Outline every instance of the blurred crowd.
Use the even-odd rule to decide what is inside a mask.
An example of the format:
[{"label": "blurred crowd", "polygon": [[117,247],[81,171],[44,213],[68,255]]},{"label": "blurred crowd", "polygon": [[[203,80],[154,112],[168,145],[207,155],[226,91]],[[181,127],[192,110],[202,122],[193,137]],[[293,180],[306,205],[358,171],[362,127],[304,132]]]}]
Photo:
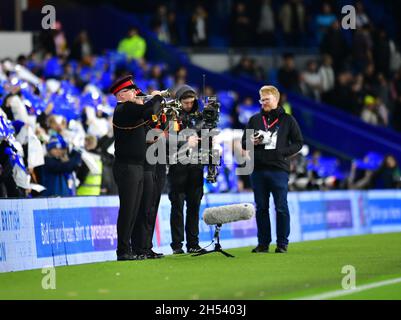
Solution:
[{"label": "blurred crowd", "polygon": [[[149,8],[147,14],[150,14],[148,25],[157,35],[160,40],[176,45],[183,46],[188,45],[202,47],[218,45],[216,38],[225,38],[220,45],[232,47],[302,47],[315,46],[321,42],[333,23],[340,18],[341,8],[338,2],[330,0],[321,1],[305,0],[252,0],[248,1],[240,0],[228,0],[216,1],[210,0],[181,2],[177,0],[172,0],[167,3],[152,1],[157,5]],[[354,5],[356,10],[356,25],[358,29],[372,22],[366,12],[362,1],[355,1]]]},{"label": "blurred crowd", "polygon": [[399,164],[392,154],[383,155],[372,152],[367,153],[363,159],[356,159],[352,161],[349,170],[342,171],[340,162],[338,158],[324,156],[318,149],[309,154],[309,149],[304,147],[302,151],[293,158],[291,162],[291,171],[289,185],[290,190],[294,191],[315,190],[335,190],[352,189],[356,190],[377,189],[396,189],[401,188],[401,173]]},{"label": "blurred crowd", "polygon": [[[133,60],[118,52],[109,52],[105,56],[91,57],[90,62],[65,59],[45,54],[43,60],[38,59],[39,53],[35,53],[28,57],[19,57],[19,64],[7,59],[0,63],[0,193],[1,197],[24,197],[90,195],[116,195],[116,188],[111,169],[114,157],[112,121],[113,109],[116,103],[115,98],[106,91],[116,74],[135,72],[137,83],[150,91],[174,86],[186,82],[186,70],[183,66],[171,74],[166,66]],[[357,188],[400,188],[400,171],[396,160],[391,156],[383,157],[378,155],[353,162],[350,173],[344,172],[338,159],[322,156],[318,151],[309,152],[307,146],[291,162],[290,190],[319,190]],[[250,97],[239,102],[237,93],[230,91],[214,92],[213,88],[207,86],[205,94],[210,95],[216,94],[221,103],[220,126],[222,133],[220,143],[231,147],[224,149],[226,159],[233,155],[233,149],[238,148],[241,135],[236,135],[233,129],[242,129],[251,115],[259,110]],[[250,189],[249,176],[235,176],[236,163],[235,158],[232,163],[222,164],[216,185],[205,184],[206,192],[238,192]],[[291,114],[291,106],[283,94],[281,103]],[[59,68],[62,72],[57,74]]]},{"label": "blurred crowd", "polygon": [[339,29],[339,22],[335,21],[323,38],[321,45],[322,54],[320,60],[309,60],[303,70],[299,70],[295,65],[293,55],[289,54],[283,56],[282,66],[278,69],[276,82],[283,88],[324,103],[332,105],[358,117],[369,124],[392,128],[401,132],[401,57],[393,41],[388,38],[386,32],[382,29],[376,30],[369,25],[357,30],[354,35],[352,46],[348,46]]},{"label": "blurred crowd", "polygon": [[[342,17],[338,4],[332,1],[313,2],[300,0],[275,1],[269,0],[256,1],[223,1],[219,4],[209,1],[187,3],[188,11],[193,13],[186,22],[186,39],[182,39],[179,29],[185,27],[182,22],[177,22],[174,9],[179,5],[174,1],[168,6],[164,4],[159,5],[151,19],[150,26],[160,40],[176,45],[188,44],[194,47],[206,47],[211,44],[211,37],[215,35],[210,30],[213,23],[212,19],[219,17],[219,29],[226,31],[229,42],[223,45],[237,48],[260,47],[305,47],[312,46],[320,48],[320,57],[306,61],[304,66],[295,63],[294,56],[290,53],[283,55],[281,65],[276,69],[266,70],[251,57],[245,55],[230,71],[233,75],[276,84],[282,89],[304,95],[317,101],[332,105],[358,117],[369,124],[390,127],[401,132],[401,57],[399,43],[389,37],[384,24],[375,24],[366,11],[362,1],[355,1],[354,5],[356,12],[356,30],[344,30],[341,26]],[[228,19],[223,19],[227,12],[231,12]]]},{"label": "blurred crowd", "polygon": [[[3,59],[0,63],[0,197],[72,196],[77,195],[112,195],[117,193],[111,170],[114,152],[112,122],[113,109],[116,104],[115,97],[107,92],[113,80],[126,74],[134,74],[136,84],[145,92],[175,87],[188,82],[186,68],[182,66],[173,70],[167,65],[146,60],[147,43],[136,28],[131,28],[113,51],[107,51],[101,55],[94,55],[90,38],[83,29],[72,43],[68,44],[62,26],[58,21],[55,29],[41,32],[38,48],[28,56],[20,56],[17,60]],[[400,58],[393,41],[388,38],[385,31],[372,25],[368,16],[359,4],[357,22],[360,27],[353,35],[352,46],[348,46],[339,29],[338,19],[329,4],[323,3],[321,15],[316,16],[316,22],[319,26],[317,36],[322,52],[321,61],[309,61],[303,71],[296,69],[293,54],[285,54],[274,79],[265,79],[266,72],[251,59],[244,57],[231,72],[237,76],[245,76],[278,85],[286,91],[298,93],[319,101],[335,105],[374,125],[390,126],[401,131],[401,77]],[[289,185],[291,191],[344,189],[401,188],[400,167],[393,155],[381,155],[370,152],[364,158],[346,162],[305,147],[292,159]],[[264,18],[257,24],[248,16],[246,2],[235,5],[236,15],[230,20],[236,46],[248,45],[244,32],[256,32],[262,44],[276,43],[275,24],[280,22],[286,44],[296,45],[306,29],[294,26],[295,21],[302,23],[305,9],[302,1],[290,0],[281,5],[279,10],[270,7],[272,1],[260,1],[260,13]],[[206,86],[204,96],[216,95],[221,104],[220,125],[222,132],[220,143],[226,147],[224,159],[229,159],[240,144],[240,135],[232,130],[244,128],[250,116],[259,111],[260,105],[250,97],[240,97],[238,93],[230,90],[216,92],[212,87]],[[250,189],[249,177],[234,175],[238,165],[234,158],[232,163],[222,163],[217,183],[213,185],[205,184],[205,192],[239,192]],[[161,40],[174,44],[179,42],[179,32],[174,30],[175,14],[162,4],[152,20],[152,28]],[[208,11],[199,4],[191,20],[191,38],[194,45],[208,45]],[[293,111],[284,91],[280,103],[289,114]],[[297,19],[287,20],[295,11],[300,15]],[[244,27],[250,23],[258,30]]]}]

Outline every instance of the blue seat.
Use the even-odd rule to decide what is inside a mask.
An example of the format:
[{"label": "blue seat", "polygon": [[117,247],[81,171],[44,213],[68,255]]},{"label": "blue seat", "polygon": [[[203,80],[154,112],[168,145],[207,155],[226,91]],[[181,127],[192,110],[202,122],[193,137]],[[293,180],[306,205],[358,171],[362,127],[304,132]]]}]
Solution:
[{"label": "blue seat", "polygon": [[260,110],[259,106],[253,105],[252,106],[246,105],[241,105],[237,108],[239,108],[239,113],[238,111],[239,116],[239,120],[242,124],[246,125],[251,117],[252,116],[256,113],[258,113]]},{"label": "blue seat", "polygon": [[63,74],[63,69],[59,60],[57,57],[52,57],[45,63],[44,72],[44,76],[47,78],[58,78],[62,76]]},{"label": "blue seat", "polygon": [[355,158],[354,163],[358,169],[367,170],[376,170],[379,168],[383,161],[384,156],[380,154],[375,152],[368,152],[363,159],[356,159]]},{"label": "blue seat", "polygon": [[221,106],[220,108],[222,112],[230,113],[235,103],[235,94],[231,91],[220,91],[218,92],[217,93],[217,100],[220,102]]},{"label": "blue seat", "polygon": [[270,68],[267,74],[267,80],[270,85],[277,86],[279,85],[278,80],[278,74],[277,69],[273,68]]}]

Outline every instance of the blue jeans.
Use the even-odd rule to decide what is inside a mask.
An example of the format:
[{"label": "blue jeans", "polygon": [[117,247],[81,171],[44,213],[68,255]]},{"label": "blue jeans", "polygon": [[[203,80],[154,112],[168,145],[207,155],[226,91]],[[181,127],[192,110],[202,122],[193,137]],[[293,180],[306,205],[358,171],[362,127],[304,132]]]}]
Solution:
[{"label": "blue jeans", "polygon": [[288,186],[288,173],[285,171],[271,171],[266,170],[262,171],[254,171],[251,176],[251,183],[254,191],[254,195],[256,206],[256,219],[258,232],[257,233],[258,241],[259,245],[269,246],[271,239],[271,227],[269,213],[269,203],[270,193],[272,193],[276,211],[276,223],[277,245],[281,246],[288,245],[288,239],[290,232],[290,218],[287,200]]}]

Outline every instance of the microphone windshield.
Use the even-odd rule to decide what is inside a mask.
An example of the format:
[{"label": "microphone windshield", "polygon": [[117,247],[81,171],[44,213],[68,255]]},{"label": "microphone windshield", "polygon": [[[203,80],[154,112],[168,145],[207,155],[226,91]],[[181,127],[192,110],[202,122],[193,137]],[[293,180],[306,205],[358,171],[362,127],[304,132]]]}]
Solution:
[{"label": "microphone windshield", "polygon": [[211,207],[204,210],[203,219],[207,225],[212,225],[221,224],[243,220],[247,220],[252,218],[255,213],[255,209],[253,204],[249,203],[239,204],[227,205],[215,207]]}]

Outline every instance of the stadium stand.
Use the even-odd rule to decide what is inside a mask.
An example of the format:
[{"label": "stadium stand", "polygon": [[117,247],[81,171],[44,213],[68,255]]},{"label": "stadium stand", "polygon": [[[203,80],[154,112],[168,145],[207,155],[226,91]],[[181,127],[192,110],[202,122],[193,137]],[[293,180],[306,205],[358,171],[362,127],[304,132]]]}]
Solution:
[{"label": "stadium stand", "polygon": [[[4,154],[2,161],[2,196],[40,196],[36,184],[41,185],[40,166],[46,155],[46,144],[53,135],[60,134],[69,146],[69,152],[75,149],[85,152],[85,136],[94,136],[100,142],[111,135],[110,119],[115,103],[114,98],[106,93],[113,79],[126,73],[134,73],[137,85],[146,91],[173,87],[182,82],[187,82],[202,91],[202,74],[206,74],[207,84],[212,92],[216,92],[221,105],[220,129],[242,129],[251,114],[258,110],[257,99],[258,87],[267,81],[280,87],[286,94],[291,111],[299,121],[309,149],[294,160],[294,181],[301,179],[302,183],[294,183],[294,190],[317,189],[343,189],[358,185],[349,181],[357,162],[371,151],[380,155],[381,160],[365,170],[378,173],[384,165],[384,158],[395,157],[393,187],[399,187],[399,171],[396,159],[401,159],[400,134],[396,132],[400,122],[400,65],[396,41],[387,35],[394,34],[394,22],[386,7],[379,6],[373,1],[358,2],[358,23],[362,24],[364,34],[346,32],[336,33],[340,1],[334,7],[327,3],[321,7],[310,1],[304,1],[302,5],[310,14],[305,24],[306,30],[320,29],[318,33],[305,32],[298,43],[293,43],[294,35],[284,31],[286,7],[272,0],[270,11],[276,22],[272,35],[278,46],[291,44],[297,46],[315,45],[321,48],[321,54],[304,69],[294,66],[290,73],[285,65],[265,70],[251,58],[244,56],[240,64],[229,73],[218,74],[191,64],[188,56],[176,47],[186,44],[190,28],[185,25],[191,19],[184,14],[177,20],[170,16],[177,3],[173,1],[170,7],[159,6],[157,15],[145,12],[132,15],[109,6],[85,7],[78,13],[82,18],[91,13],[99,17],[99,21],[92,21],[84,26],[82,22],[73,25],[69,23],[77,13],[74,7],[61,8],[58,13],[63,21],[57,30],[40,34],[34,50],[29,56],[2,60],[0,72],[1,131]],[[199,10],[200,16],[207,17],[208,35],[213,35],[206,39],[214,47],[232,45],[218,38],[226,38],[230,25],[235,24],[236,18],[222,20],[226,25],[218,31],[214,22],[227,8],[207,2],[206,7]],[[117,50],[116,33],[122,39],[127,32],[127,25],[136,26],[146,41],[146,60],[129,59]],[[241,191],[243,184],[232,173],[233,168],[223,167],[217,186],[209,186],[207,192],[216,192],[224,190]],[[370,58],[364,65],[360,65],[361,52],[352,51],[358,42],[358,47],[367,44]],[[330,48],[336,41],[343,41],[348,47],[343,56],[335,56]],[[238,9],[246,19],[251,20],[258,11],[253,6]],[[112,33],[99,23],[106,14],[108,20],[116,21]],[[25,20],[28,28],[40,12],[31,11],[26,13]],[[95,148],[104,161],[111,153],[101,144]],[[254,39],[239,39],[238,46],[259,43]],[[75,187],[79,187],[76,168],[69,179]],[[297,49],[287,50],[281,52],[295,52],[283,55],[284,60],[296,56]],[[324,154],[316,164],[310,156],[315,152]],[[111,194],[113,186],[102,186],[102,194]],[[291,86],[286,85],[285,78],[293,79],[298,80]],[[48,124],[52,118],[57,124],[55,129]],[[389,22],[384,30],[381,23],[384,19]],[[375,183],[361,184],[366,188],[373,187]],[[368,13],[379,9],[379,14],[373,16]],[[261,6],[269,3],[263,1],[257,4]],[[89,163],[83,159],[81,167]],[[249,28],[259,28],[254,23]],[[382,60],[390,62],[383,66]]]}]

